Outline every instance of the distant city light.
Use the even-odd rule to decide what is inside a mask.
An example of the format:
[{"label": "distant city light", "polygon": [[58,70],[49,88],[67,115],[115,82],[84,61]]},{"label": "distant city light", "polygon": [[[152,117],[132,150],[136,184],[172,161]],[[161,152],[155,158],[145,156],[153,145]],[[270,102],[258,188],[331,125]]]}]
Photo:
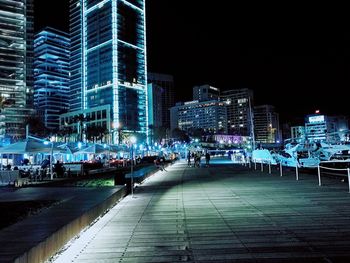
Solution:
[{"label": "distant city light", "polygon": [[136,141],[137,140],[135,136],[131,136],[130,141],[133,145]]}]

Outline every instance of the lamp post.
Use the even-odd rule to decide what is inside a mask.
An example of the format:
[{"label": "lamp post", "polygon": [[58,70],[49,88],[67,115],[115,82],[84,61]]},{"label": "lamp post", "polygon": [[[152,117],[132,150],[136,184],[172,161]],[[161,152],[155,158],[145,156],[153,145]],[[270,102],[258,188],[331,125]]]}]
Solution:
[{"label": "lamp post", "polygon": [[46,145],[51,144],[50,159],[50,179],[53,180],[53,142],[49,141],[44,141],[45,146]]},{"label": "lamp post", "polygon": [[134,159],[133,157],[134,153],[133,155],[134,148],[133,150],[134,145],[136,142],[136,137],[132,136],[130,139],[131,147],[131,188],[132,198],[133,196],[133,183],[134,185],[133,178],[133,167],[134,163],[133,165]]},{"label": "lamp post", "polygon": [[120,122],[114,122],[112,123],[113,133],[113,142],[114,144],[115,136],[115,131],[117,131],[117,143],[118,145],[121,144],[121,137],[120,135],[122,126]]}]

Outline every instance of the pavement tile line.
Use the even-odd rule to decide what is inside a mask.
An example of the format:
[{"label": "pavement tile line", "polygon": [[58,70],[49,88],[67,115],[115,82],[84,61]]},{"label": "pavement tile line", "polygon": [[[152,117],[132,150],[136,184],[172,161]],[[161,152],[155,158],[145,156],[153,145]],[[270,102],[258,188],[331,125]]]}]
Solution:
[{"label": "pavement tile line", "polygon": [[293,176],[277,176],[231,165],[222,165],[214,163],[208,168],[189,168],[185,162],[179,162],[168,168],[168,172],[159,172],[144,182],[135,192],[135,199],[128,196],[111,209],[101,227],[90,240],[82,245],[83,250],[72,251],[73,258],[62,262],[224,262],[350,262],[350,197],[341,186],[319,188],[314,177],[303,175],[303,179],[297,182]]},{"label": "pavement tile line", "polygon": [[[83,252],[87,245],[91,243],[101,230],[118,214],[119,210],[116,210],[116,214],[108,213],[114,208],[112,207],[88,226],[81,231],[78,235],[74,237],[59,251],[47,261],[48,263],[53,262],[60,262],[65,263],[67,256],[65,257],[64,261],[60,260],[61,255],[65,253],[70,249],[72,249],[79,254]],[[115,204],[118,205],[124,206],[127,204],[120,204],[122,202],[120,201]],[[85,235],[83,239],[84,243],[79,241],[81,236]]]},{"label": "pavement tile line", "polygon": [[[59,262],[63,263],[70,262],[74,262],[79,259],[79,254],[82,254],[91,242],[92,243],[97,236],[102,230],[108,224],[115,218],[118,216],[119,212],[127,207],[129,203],[135,199],[130,196],[127,196],[119,202],[111,209],[101,217],[83,231],[77,236],[72,239],[67,246],[58,252],[55,256],[48,260],[48,262]],[[153,176],[161,174],[163,177],[163,172],[159,171],[154,175],[147,178],[141,185],[146,185],[152,180]],[[126,253],[129,244],[133,237],[132,235],[125,246],[123,253],[124,254]],[[137,194],[140,189],[136,188],[135,191],[135,198]],[[138,225],[135,225],[133,232],[134,233]],[[148,206],[143,209],[146,210]],[[141,221],[142,215],[139,221]],[[152,201],[150,199],[149,203]]]}]

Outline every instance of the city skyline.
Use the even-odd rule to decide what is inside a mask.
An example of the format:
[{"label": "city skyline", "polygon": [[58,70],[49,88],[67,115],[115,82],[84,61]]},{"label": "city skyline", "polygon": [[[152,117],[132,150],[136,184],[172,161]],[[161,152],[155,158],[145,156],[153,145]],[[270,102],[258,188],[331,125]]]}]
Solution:
[{"label": "city skyline", "polygon": [[[296,7],[279,6],[281,12],[269,11],[267,6],[261,7],[256,6],[249,8],[238,4],[231,9],[192,0],[183,7],[179,1],[165,1],[153,0],[146,1],[148,56],[148,71],[174,75],[177,101],[191,100],[191,92],[194,85],[210,84],[223,90],[235,88],[248,88],[254,90],[256,104],[273,104],[283,120],[293,117],[302,117],[313,112],[317,109],[326,114],[340,114],[349,115],[346,96],[338,95],[344,93],[350,84],[349,75],[350,38],[345,27],[347,18],[337,13],[332,13],[332,8],[311,12],[307,6],[301,11]],[[45,26],[51,26],[68,30],[68,20],[63,19],[68,1],[51,1],[35,0],[35,24],[36,32]],[[55,14],[44,12],[49,8],[56,10]]]}]

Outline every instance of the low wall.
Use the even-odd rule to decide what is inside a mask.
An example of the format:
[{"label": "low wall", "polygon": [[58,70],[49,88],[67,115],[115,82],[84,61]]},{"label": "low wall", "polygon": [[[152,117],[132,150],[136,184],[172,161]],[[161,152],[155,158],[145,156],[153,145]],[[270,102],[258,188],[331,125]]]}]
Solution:
[{"label": "low wall", "polygon": [[12,262],[21,263],[31,263],[44,262],[56,253],[70,240],[88,226],[100,216],[104,214],[107,210],[114,206],[118,201],[126,195],[126,189],[127,188],[123,187],[108,198],[102,202],[96,205],[79,216],[72,221],[64,225],[51,234],[39,243],[33,245],[33,247],[21,255],[20,255]]}]

